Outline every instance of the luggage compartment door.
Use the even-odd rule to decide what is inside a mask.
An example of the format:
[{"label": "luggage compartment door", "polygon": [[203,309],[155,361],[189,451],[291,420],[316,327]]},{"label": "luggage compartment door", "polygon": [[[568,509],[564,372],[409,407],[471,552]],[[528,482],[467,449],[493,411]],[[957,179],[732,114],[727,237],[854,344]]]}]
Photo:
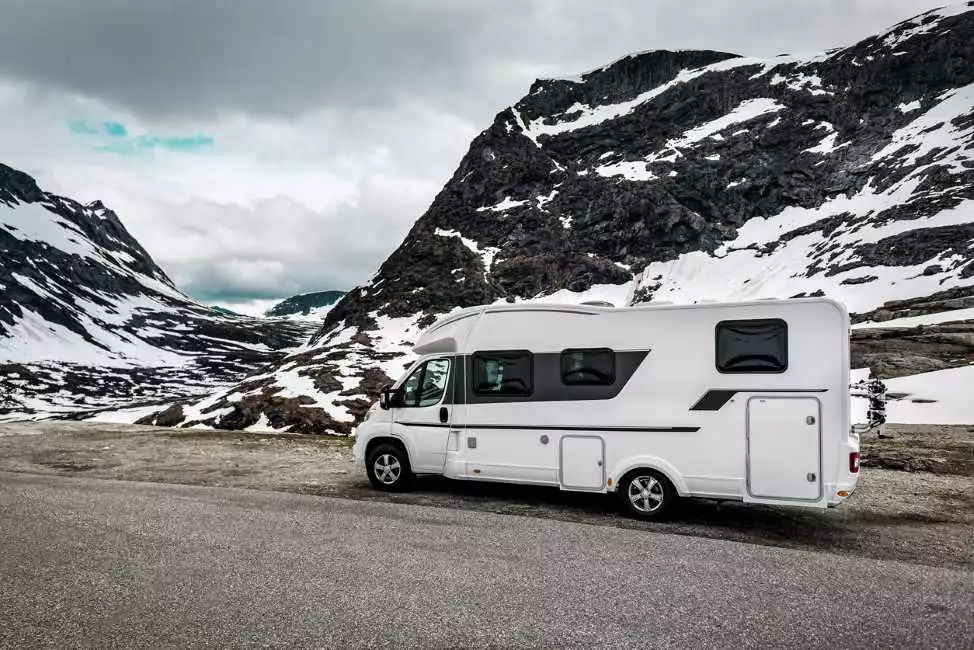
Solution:
[{"label": "luggage compartment door", "polygon": [[565,435],[561,437],[560,448],[560,467],[559,476],[561,489],[569,490],[602,491],[605,481],[605,449],[604,440],[598,436]]},{"label": "luggage compartment door", "polygon": [[821,406],[818,399],[809,397],[778,397],[756,396],[749,399],[747,405],[747,487],[749,495],[756,500],[817,501],[822,498],[821,426]]}]

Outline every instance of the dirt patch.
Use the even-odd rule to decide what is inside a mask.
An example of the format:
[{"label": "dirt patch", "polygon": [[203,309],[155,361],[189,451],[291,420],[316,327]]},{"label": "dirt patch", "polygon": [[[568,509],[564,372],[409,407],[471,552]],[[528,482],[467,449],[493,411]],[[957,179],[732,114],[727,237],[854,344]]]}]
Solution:
[{"label": "dirt patch", "polygon": [[879,439],[873,434],[867,434],[861,441],[861,466],[866,467],[875,467],[902,471],[967,476],[974,476],[974,426],[928,425],[889,425],[886,430],[893,435],[893,439]]},{"label": "dirt patch", "polygon": [[[967,427],[890,427],[894,440],[863,439],[866,464],[855,495],[838,508],[822,511],[688,500],[672,521],[650,524],[620,516],[613,496],[561,492],[557,489],[456,481],[432,477],[419,480],[414,490],[399,495],[373,491],[361,470],[352,463],[350,439],[336,438],[63,422],[22,425],[0,425],[0,470],[283,491],[365,500],[466,509],[802,549],[809,549],[946,567],[974,567],[974,460],[963,451],[970,434]],[[925,459],[946,459],[931,465],[937,472],[888,469],[900,459],[913,460],[904,467],[916,467]]]}]

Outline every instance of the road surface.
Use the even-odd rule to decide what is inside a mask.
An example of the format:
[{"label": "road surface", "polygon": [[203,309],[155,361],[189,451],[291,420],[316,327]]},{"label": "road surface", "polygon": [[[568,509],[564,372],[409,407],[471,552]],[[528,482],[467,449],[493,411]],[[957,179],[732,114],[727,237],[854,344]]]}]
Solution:
[{"label": "road surface", "polygon": [[971,647],[974,637],[974,573],[895,562],[497,514],[267,492],[0,473],[0,647],[493,647],[662,647],[699,648],[796,647]]}]

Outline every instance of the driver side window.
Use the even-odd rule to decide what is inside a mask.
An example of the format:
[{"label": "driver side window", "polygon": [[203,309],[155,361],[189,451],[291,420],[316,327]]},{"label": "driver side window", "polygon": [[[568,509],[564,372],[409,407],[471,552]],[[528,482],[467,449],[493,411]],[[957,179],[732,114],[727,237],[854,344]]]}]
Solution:
[{"label": "driver side window", "polygon": [[428,360],[413,371],[402,385],[403,407],[417,407],[434,406],[440,402],[446,389],[450,366],[450,359],[446,358]]}]

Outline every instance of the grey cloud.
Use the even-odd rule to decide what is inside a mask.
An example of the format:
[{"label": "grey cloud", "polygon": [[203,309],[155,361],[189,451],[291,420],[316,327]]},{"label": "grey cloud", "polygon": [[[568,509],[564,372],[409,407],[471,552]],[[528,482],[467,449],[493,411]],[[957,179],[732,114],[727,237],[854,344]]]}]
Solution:
[{"label": "grey cloud", "polygon": [[495,0],[476,2],[445,0],[166,0],[0,0],[0,74],[101,97],[152,117],[209,117],[225,110],[256,115],[290,116],[321,105],[341,106],[390,105],[407,96],[421,96],[436,105],[482,122],[523,93],[534,76],[547,73],[570,74],[599,65],[631,51],[660,48],[710,48],[760,56],[842,45],[940,3],[923,0],[698,0],[694,2],[665,0]]},{"label": "grey cloud", "polygon": [[[181,247],[175,241],[164,245],[156,260],[184,292],[199,300],[211,302],[238,302],[256,299],[268,299],[315,291],[352,288],[370,277],[381,262],[404,238],[412,222],[424,209],[429,197],[423,192],[402,193],[381,180],[367,179],[362,182],[362,201],[355,205],[344,205],[326,215],[317,214],[309,208],[286,197],[263,200],[250,207],[196,200],[180,206],[160,205],[156,207],[157,214],[179,214]],[[233,236],[214,243],[218,254],[207,245],[213,232],[233,230]]]}]

